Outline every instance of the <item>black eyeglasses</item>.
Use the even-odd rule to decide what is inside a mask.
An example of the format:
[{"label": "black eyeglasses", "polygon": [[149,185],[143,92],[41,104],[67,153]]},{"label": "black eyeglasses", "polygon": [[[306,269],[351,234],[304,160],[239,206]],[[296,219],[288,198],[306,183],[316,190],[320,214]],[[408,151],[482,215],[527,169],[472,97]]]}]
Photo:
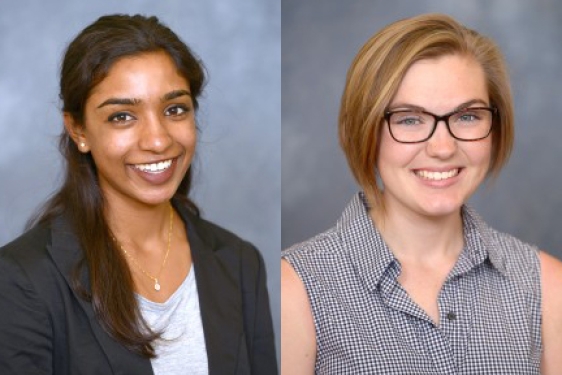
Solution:
[{"label": "black eyeglasses", "polygon": [[493,123],[493,119],[497,114],[497,108],[483,107],[470,107],[457,110],[441,116],[426,111],[411,109],[401,109],[385,112],[384,117],[389,127],[390,133],[394,140],[401,143],[419,143],[424,142],[430,139],[434,133],[439,121],[444,121],[451,136],[456,139],[462,141],[477,141],[488,137],[491,132]]}]

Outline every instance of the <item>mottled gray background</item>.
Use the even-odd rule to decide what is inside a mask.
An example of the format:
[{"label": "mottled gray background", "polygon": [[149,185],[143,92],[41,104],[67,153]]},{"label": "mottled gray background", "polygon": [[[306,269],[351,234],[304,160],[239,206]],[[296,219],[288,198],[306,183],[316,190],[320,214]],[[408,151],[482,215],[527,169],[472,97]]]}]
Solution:
[{"label": "mottled gray background", "polygon": [[365,1],[317,0],[282,0],[282,77],[283,81],[282,118],[282,248],[305,239],[332,226],[353,194],[358,190],[337,143],[337,117],[347,69],[358,50],[372,34],[390,22],[421,13],[440,12],[454,16],[466,25],[492,37],[504,52],[510,71],[515,101],[516,123],[516,142],[511,160],[496,182],[483,187],[472,200],[472,204],[492,226],[535,244],[562,258],[562,177],[560,172],[562,163],[562,3],[554,0],[455,0],[441,1],[421,0]]},{"label": "mottled gray background", "polygon": [[56,146],[56,138],[62,126],[57,89],[58,69],[62,53],[67,44],[80,30],[103,14],[114,13],[139,13],[157,16],[182,37],[204,61],[210,76],[198,117],[200,136],[197,154],[194,196],[205,217],[231,230],[254,243],[262,252],[267,263],[269,288],[276,331],[279,332],[279,262],[280,240],[280,109],[281,97],[280,74],[280,0],[188,0],[67,1],[61,0],[0,2],[0,245],[7,243],[21,233],[25,222],[32,212],[54,190],[61,178],[60,158]]}]

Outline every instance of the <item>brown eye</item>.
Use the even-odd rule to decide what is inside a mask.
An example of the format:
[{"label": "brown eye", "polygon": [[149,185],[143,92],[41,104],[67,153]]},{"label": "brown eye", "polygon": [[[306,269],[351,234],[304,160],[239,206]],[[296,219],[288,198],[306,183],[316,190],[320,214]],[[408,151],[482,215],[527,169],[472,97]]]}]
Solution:
[{"label": "brown eye", "polygon": [[169,107],[168,107],[165,112],[166,117],[167,116],[180,116],[185,114],[189,112],[190,109],[186,106],[182,105],[174,105]]},{"label": "brown eye", "polygon": [[120,112],[118,113],[112,114],[112,115],[108,117],[108,121],[111,122],[117,122],[119,123],[126,122],[130,121],[134,119],[130,114],[124,112]]}]

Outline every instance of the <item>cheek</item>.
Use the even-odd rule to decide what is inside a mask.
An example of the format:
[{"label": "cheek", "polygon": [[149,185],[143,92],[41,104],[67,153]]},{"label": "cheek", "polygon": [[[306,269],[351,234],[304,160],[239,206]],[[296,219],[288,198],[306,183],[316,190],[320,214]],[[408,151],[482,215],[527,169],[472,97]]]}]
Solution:
[{"label": "cheek", "polygon": [[377,167],[379,170],[384,169],[389,169],[393,167],[406,167],[414,160],[420,149],[419,144],[402,144],[398,143],[392,139],[388,131],[383,131],[380,144],[378,158],[377,157],[378,162]]},{"label": "cheek", "polygon": [[486,139],[481,143],[477,142],[470,144],[470,143],[466,145],[468,148],[466,153],[470,159],[473,165],[484,167],[487,173],[487,171],[491,163],[492,145],[491,139]]},{"label": "cheek", "polygon": [[191,124],[189,126],[181,127],[177,128],[175,134],[173,135],[175,139],[185,147],[185,148],[190,150],[195,148],[197,141],[197,131],[195,125]]},{"label": "cheek", "polygon": [[197,143],[198,136],[197,131],[196,129],[193,129],[189,136],[189,140],[192,148],[195,148]]},{"label": "cheek", "polygon": [[106,132],[102,134],[100,133],[93,135],[90,139],[90,150],[96,164],[104,159],[120,159],[126,156],[127,152],[131,149],[133,144],[135,141],[135,137],[127,132]]}]

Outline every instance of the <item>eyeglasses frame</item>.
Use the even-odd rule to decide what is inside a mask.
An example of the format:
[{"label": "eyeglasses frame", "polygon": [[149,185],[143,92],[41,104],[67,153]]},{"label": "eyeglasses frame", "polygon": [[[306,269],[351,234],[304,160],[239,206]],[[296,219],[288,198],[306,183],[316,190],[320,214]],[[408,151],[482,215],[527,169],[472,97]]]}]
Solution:
[{"label": "eyeglasses frame", "polygon": [[[410,111],[405,109],[399,110],[389,110],[384,112],[384,118],[388,126],[391,137],[398,143],[411,144],[427,142],[433,135],[439,122],[443,121],[445,124],[449,133],[454,139],[465,142],[472,142],[481,140],[487,138],[491,133],[493,128],[494,120],[498,113],[498,109],[494,107],[468,107],[455,110],[444,115],[440,116],[424,110],[416,110],[412,111],[432,116],[435,119],[433,128],[429,134],[425,139],[418,141],[399,141],[394,135],[390,123],[390,118],[393,114],[403,112],[408,112]],[[455,136],[451,130],[449,122],[450,117],[463,111],[470,110],[472,109],[477,110],[486,110],[492,113],[492,123],[490,124],[490,128],[487,134],[482,137],[474,139],[465,139]]]}]

